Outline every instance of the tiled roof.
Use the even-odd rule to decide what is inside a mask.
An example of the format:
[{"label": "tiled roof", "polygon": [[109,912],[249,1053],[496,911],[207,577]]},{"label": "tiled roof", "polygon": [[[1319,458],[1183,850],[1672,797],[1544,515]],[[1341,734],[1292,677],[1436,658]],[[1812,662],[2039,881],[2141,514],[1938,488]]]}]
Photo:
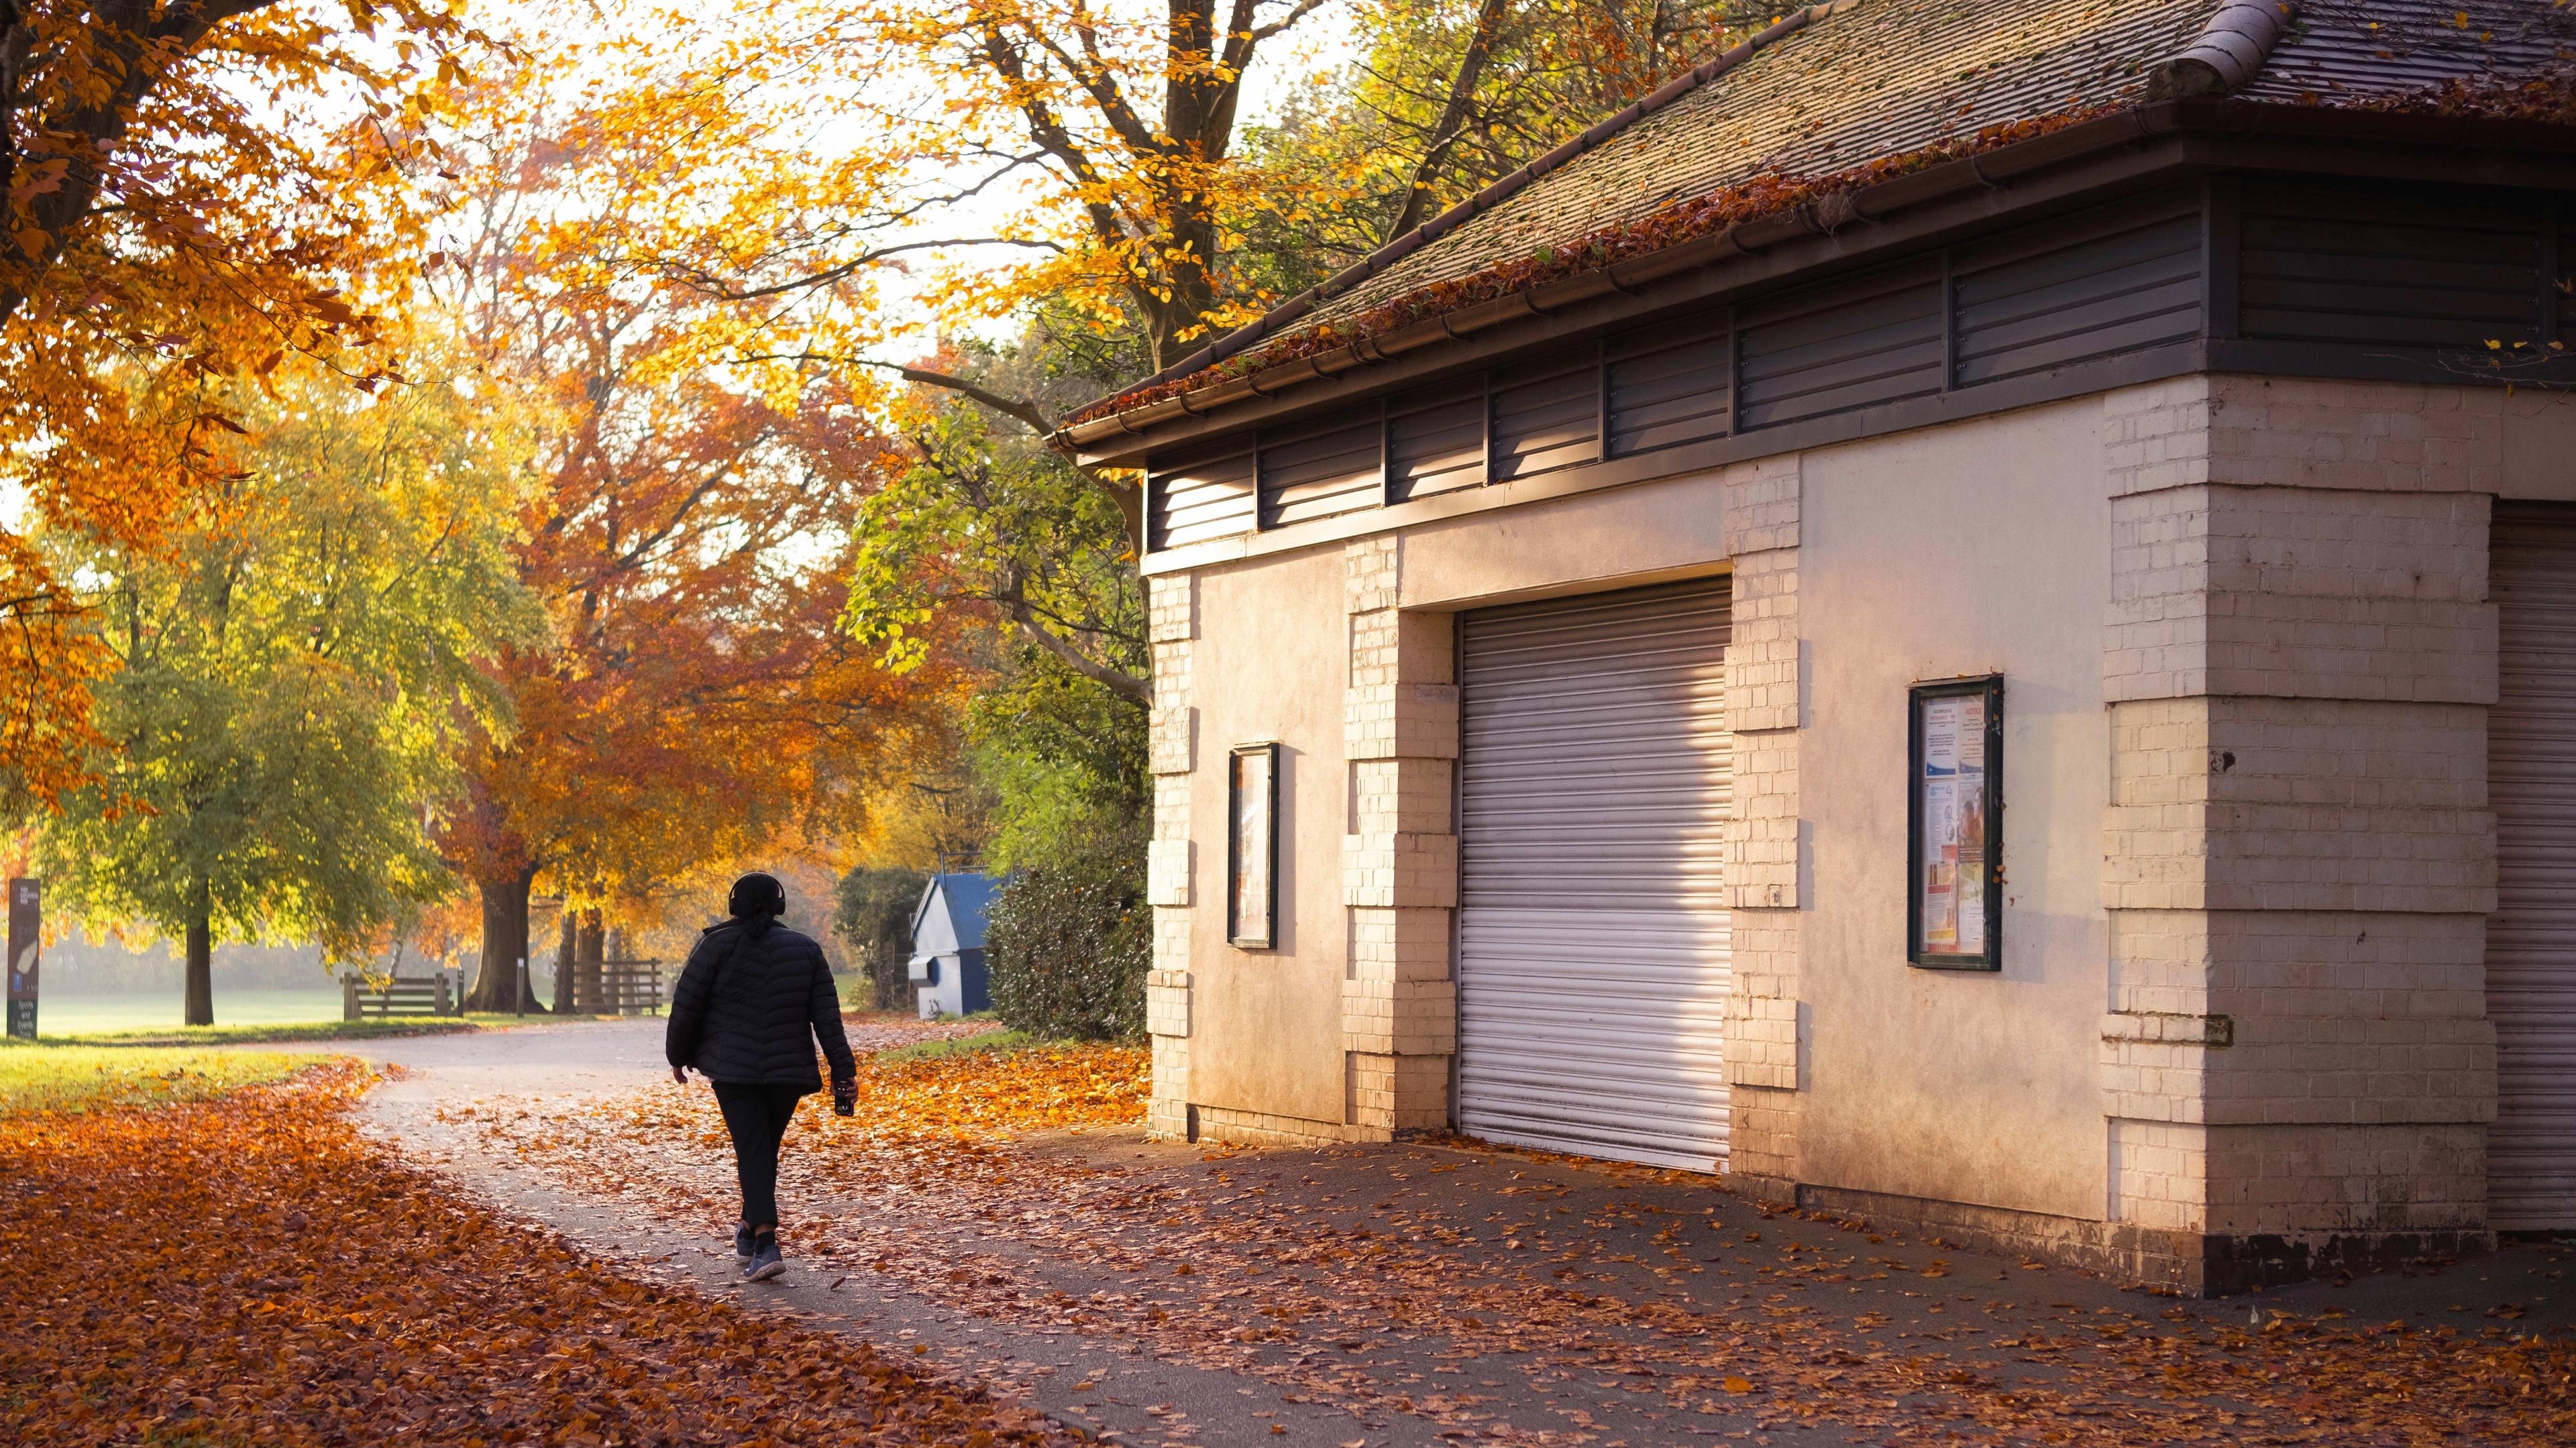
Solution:
[{"label": "tiled roof", "polygon": [[[1815,177],[1975,135],[1991,126],[2145,100],[2150,68],[2188,48],[2229,0],[1848,0],[1811,10],[1807,24],[1511,194],[1336,294],[1277,314],[1218,345],[1230,357],[1264,341],[1340,324],[1402,295],[1485,271],[1760,177]],[[2253,101],[2333,105],[2422,91],[2446,82],[2537,72],[2576,58],[2576,4],[2523,0],[2303,0],[2263,64],[2233,95]],[[1205,355],[1173,371],[1191,372],[1211,361]]]},{"label": "tiled roof", "polygon": [[2110,99],[2142,87],[2143,64],[2181,49],[2197,34],[2218,0],[1863,0],[1771,45],[1734,70],[1535,183],[1487,213],[1315,311],[1312,321],[1329,323],[1421,285],[1463,276],[1765,173],[1816,174],[1974,132],[1994,124]]},{"label": "tiled roof", "polygon": [[[1861,0],[1818,20],[1384,272],[1316,309],[1310,320],[1326,323],[1427,283],[1462,276],[1766,173],[1812,175],[1966,136],[2011,121],[2143,97],[2146,68],[2191,44],[2223,0]],[[2576,15],[2540,0],[2307,0],[2261,72],[2237,96],[2257,100],[2345,99],[2422,89],[2446,80],[2548,63],[2559,45],[2576,45]]]}]

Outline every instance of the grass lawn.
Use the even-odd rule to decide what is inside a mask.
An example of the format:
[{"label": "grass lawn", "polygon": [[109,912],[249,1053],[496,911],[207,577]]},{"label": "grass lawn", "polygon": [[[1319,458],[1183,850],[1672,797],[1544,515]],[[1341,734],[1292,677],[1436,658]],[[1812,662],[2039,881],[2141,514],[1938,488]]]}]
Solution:
[{"label": "grass lawn", "polygon": [[[338,1020],[275,1024],[222,1024],[206,1027],[160,1026],[126,1030],[42,1035],[43,1043],[74,1046],[147,1047],[195,1047],[324,1040],[354,1040],[463,1032],[493,1026],[523,1023],[519,1016],[478,1014],[465,1017],[415,1017],[347,1022]],[[553,1017],[527,1017],[524,1023],[543,1022]]]},{"label": "grass lawn", "polygon": [[349,1040],[455,1032],[494,1026],[545,1022],[559,1019],[547,1014],[478,1013],[464,1017],[404,1017],[347,1022],[343,1018],[343,996],[336,987],[218,991],[214,1002],[217,1024],[205,1028],[180,1025],[182,1006],[178,997],[153,994],[47,996],[41,1000],[38,1015],[39,1039],[54,1044],[193,1047],[286,1041]]},{"label": "grass lawn", "polygon": [[113,1048],[10,1042],[0,1046],[0,1118],[40,1112],[77,1113],[106,1107],[145,1106],[210,1099],[240,1087],[280,1079],[311,1063],[310,1058],[277,1053],[177,1048]]},{"label": "grass lawn", "polygon": [[[106,994],[46,994],[39,1001],[38,1024],[41,1037],[80,1036],[154,1028],[179,1028],[185,1007],[179,990]],[[322,984],[310,987],[217,990],[213,1003],[219,1025],[266,1025],[339,1021],[343,1012],[343,996],[337,985]]]},{"label": "grass lawn", "polygon": [[[1048,1045],[1076,1044],[1050,1041],[1021,1030],[1003,1027],[997,1021],[991,1023],[991,1028],[975,1035],[922,1041],[873,1053],[872,1059],[887,1062],[932,1060],[1021,1050]],[[972,1022],[981,1017],[967,1017]]]}]

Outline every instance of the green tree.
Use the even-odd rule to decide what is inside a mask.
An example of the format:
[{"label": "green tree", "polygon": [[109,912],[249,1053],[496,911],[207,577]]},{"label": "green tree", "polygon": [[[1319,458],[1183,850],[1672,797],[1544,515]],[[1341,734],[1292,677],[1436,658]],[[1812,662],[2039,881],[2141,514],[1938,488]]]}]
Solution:
[{"label": "green tree", "polygon": [[449,385],[409,385],[370,399],[331,377],[306,377],[270,396],[229,397],[250,424],[221,465],[225,485],[161,550],[65,545],[64,571],[94,589],[100,638],[115,664],[99,688],[100,759],[45,829],[39,852],[61,898],[91,924],[145,923],[185,941],[187,1023],[212,1023],[209,953],[215,939],[318,938],[334,960],[365,954],[413,907],[446,894],[451,882],[422,832],[427,803],[446,786],[456,731],[467,724],[496,725],[497,698],[475,663],[499,642],[525,636],[535,620],[510,564],[511,500],[523,444],[493,423],[496,409]]},{"label": "green tree", "polygon": [[876,1009],[898,1009],[905,1005],[914,915],[930,879],[926,873],[902,867],[860,867],[847,872],[837,884],[833,927],[862,962],[862,970],[870,982],[871,1002]]},{"label": "green tree", "polygon": [[[964,605],[1004,625],[1013,639],[1129,704],[1140,726],[1151,692],[1131,518],[1117,499],[1044,444],[1016,418],[937,386],[921,386],[902,399],[902,421],[913,464],[865,500],[857,516],[846,625],[899,666],[912,666],[928,656],[922,625],[943,609]],[[1046,341],[1034,335],[1020,350],[950,363],[977,385],[1032,391],[1066,385],[1042,374]]]},{"label": "green tree", "polygon": [[992,905],[986,939],[994,1010],[1010,1026],[1044,1037],[1132,1039],[1144,1031],[1144,988],[1152,953],[1151,909],[1145,904],[1141,832],[1131,830],[1122,836],[1069,841],[1046,862],[1014,874]]}]

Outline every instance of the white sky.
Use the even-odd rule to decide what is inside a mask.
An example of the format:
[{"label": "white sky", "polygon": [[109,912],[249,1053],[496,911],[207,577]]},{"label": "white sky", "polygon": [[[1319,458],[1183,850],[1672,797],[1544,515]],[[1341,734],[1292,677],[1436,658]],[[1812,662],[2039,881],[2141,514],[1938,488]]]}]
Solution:
[{"label": "white sky", "polygon": [[[1352,7],[1366,0],[1330,0],[1286,35],[1267,43],[1246,78],[1241,124],[1253,127],[1275,118],[1282,103],[1303,79],[1322,68],[1347,63],[1353,31]],[[579,17],[599,15],[583,0],[474,0],[467,12],[468,22],[496,32],[590,39],[600,36],[598,20],[585,30]],[[917,301],[921,283],[908,290],[898,281],[885,289],[890,320],[905,319],[887,350],[887,360],[904,360],[927,351],[934,340],[929,313]],[[922,223],[950,235],[975,227],[989,229],[1015,202],[1009,192],[996,191]],[[19,485],[0,480],[0,527],[16,532],[25,526],[28,499]],[[757,0],[737,0],[732,16],[711,15],[720,28],[727,18],[756,25],[764,8]],[[1143,13],[1163,14],[1162,4],[1144,0]],[[1110,0],[1113,11],[1135,6],[1138,0]],[[994,325],[995,340],[1013,330],[1006,322]],[[1277,0],[1263,6],[1265,19],[1275,12]],[[829,143],[832,138],[818,133],[816,140]]]}]

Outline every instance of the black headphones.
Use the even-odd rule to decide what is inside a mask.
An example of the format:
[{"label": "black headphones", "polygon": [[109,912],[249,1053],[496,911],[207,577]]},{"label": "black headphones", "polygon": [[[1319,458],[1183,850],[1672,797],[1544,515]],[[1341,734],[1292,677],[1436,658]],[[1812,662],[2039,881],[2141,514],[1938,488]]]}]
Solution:
[{"label": "black headphones", "polygon": [[782,884],[768,873],[752,872],[740,876],[730,887],[727,904],[728,915],[738,919],[761,915],[783,915],[787,905],[786,895]]}]

